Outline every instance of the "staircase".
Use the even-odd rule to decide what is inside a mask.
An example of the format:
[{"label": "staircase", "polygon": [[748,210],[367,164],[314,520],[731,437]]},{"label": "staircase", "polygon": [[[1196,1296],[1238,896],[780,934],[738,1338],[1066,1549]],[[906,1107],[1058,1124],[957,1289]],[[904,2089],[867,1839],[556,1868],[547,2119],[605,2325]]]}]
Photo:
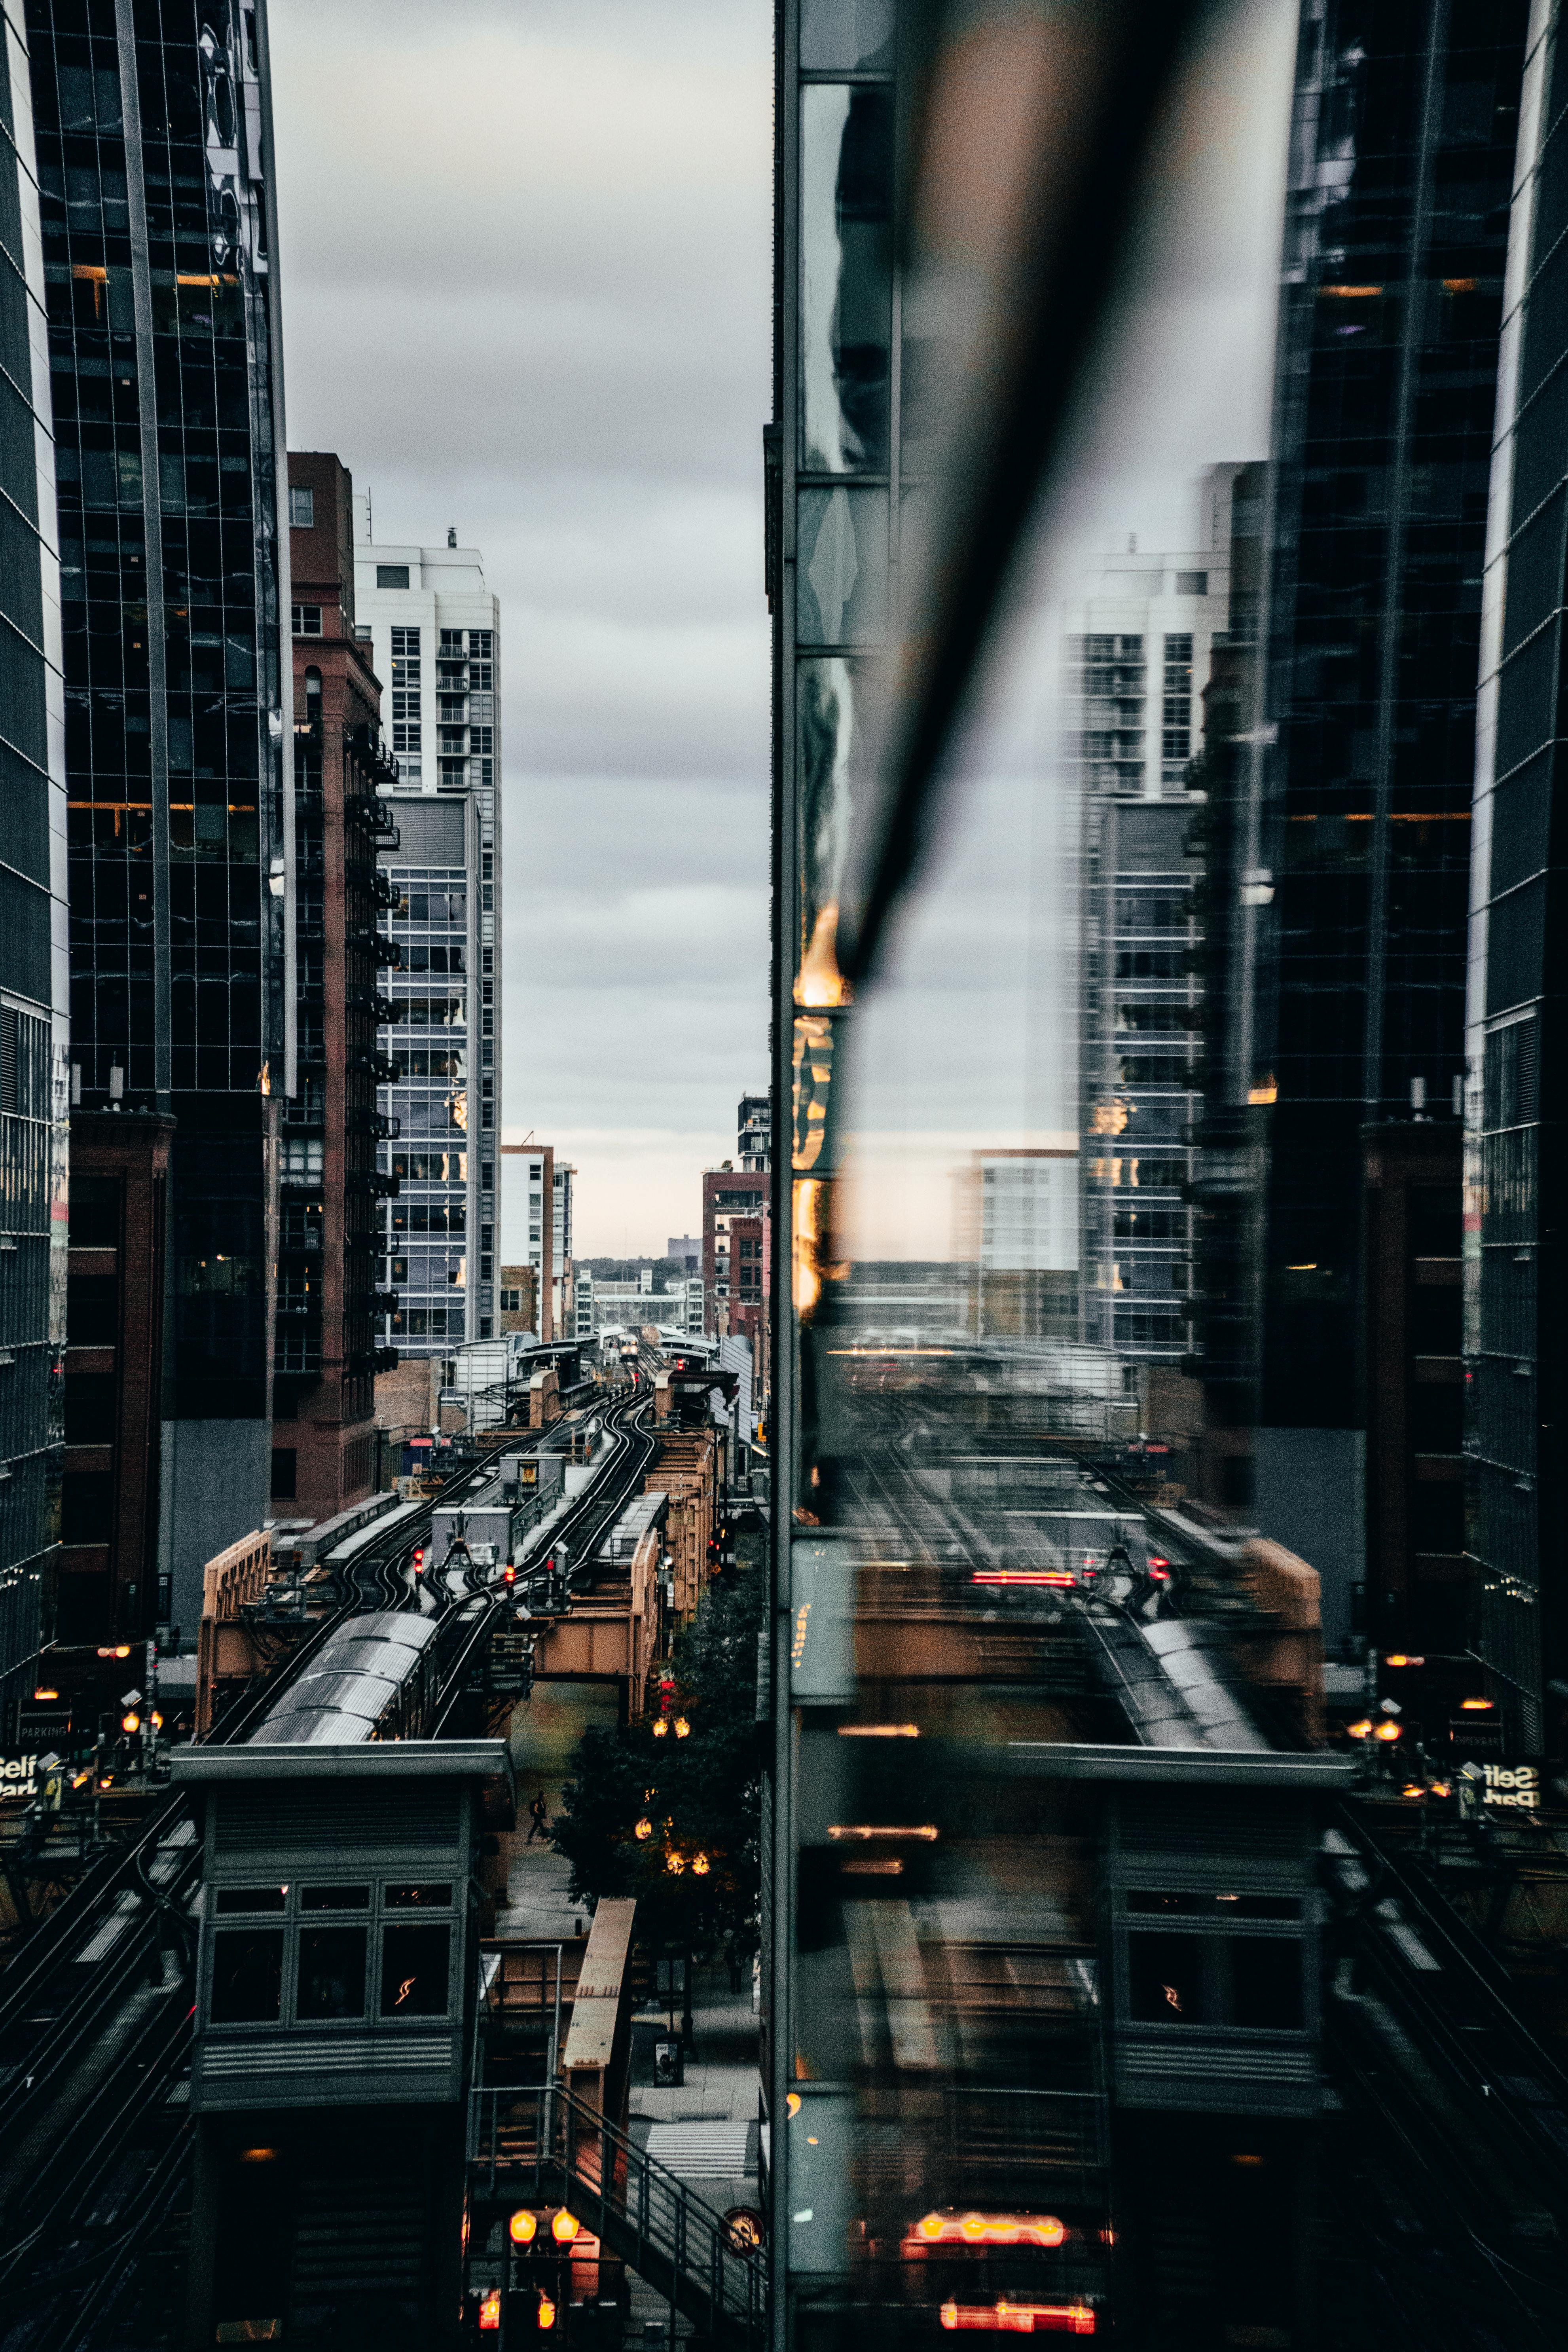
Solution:
[{"label": "staircase", "polygon": [[761,2253],[733,2239],[724,2220],[681,2179],[636,2146],[628,2137],[558,2084],[520,2088],[479,2088],[470,2095],[469,2158],[474,2189],[484,2196],[563,2203],[613,2256],[622,2261],[713,2343],[760,2352],[766,2326],[765,2275]]}]

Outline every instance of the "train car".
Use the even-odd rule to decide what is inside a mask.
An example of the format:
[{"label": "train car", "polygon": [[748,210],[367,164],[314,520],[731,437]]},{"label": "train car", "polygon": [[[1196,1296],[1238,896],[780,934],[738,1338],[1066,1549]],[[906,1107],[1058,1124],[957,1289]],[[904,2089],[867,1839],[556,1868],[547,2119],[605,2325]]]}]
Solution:
[{"label": "train car", "polygon": [[381,1739],[416,1739],[431,1737],[439,1683],[438,1660],[448,1617],[426,1617],[411,1612],[377,1612],[353,1618],[330,1637],[309,1669],[282,1693],[250,1737],[254,1744],[338,1747]]}]

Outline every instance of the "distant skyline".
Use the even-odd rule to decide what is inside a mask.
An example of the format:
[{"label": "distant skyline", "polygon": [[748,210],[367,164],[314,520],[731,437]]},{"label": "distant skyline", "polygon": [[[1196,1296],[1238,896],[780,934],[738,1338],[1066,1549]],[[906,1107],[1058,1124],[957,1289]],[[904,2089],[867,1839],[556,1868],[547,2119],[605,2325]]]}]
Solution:
[{"label": "distant skyline", "polygon": [[[373,500],[378,539],[477,544],[503,607],[507,1126],[532,1130],[576,1165],[576,1244],[583,1255],[651,1255],[700,1219],[700,1170],[733,1154],[736,1101],[767,1084],[768,627],[762,580],[761,428],[771,410],[772,5],[765,0],[271,0],[289,445],[335,449]],[[1126,350],[1136,361],[1089,404],[1079,466],[1058,514],[1059,581],[1093,548],[1184,543],[1196,477],[1215,458],[1262,455],[1267,444],[1279,205],[1295,12],[1289,0],[1251,0],[1234,14],[1170,155]]]}]

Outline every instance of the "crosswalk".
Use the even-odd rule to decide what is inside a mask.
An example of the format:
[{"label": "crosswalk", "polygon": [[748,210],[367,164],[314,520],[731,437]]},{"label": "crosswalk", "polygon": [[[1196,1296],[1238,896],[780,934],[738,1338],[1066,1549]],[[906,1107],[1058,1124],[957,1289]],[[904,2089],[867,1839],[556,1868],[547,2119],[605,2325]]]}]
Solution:
[{"label": "crosswalk", "polygon": [[650,2127],[647,2146],[647,2157],[679,2177],[690,2179],[733,2179],[747,2177],[755,2168],[754,2138],[757,2126],[752,2122],[713,2118],[675,2123],[656,2123]]}]

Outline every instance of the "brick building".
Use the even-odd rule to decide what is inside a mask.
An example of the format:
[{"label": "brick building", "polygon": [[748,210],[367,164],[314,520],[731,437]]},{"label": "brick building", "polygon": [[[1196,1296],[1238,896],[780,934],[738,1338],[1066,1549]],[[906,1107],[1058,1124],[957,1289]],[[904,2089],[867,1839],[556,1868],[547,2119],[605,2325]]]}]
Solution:
[{"label": "brick building", "polygon": [[375,1473],[374,1374],[396,1362],[395,1350],[377,1349],[374,1325],[389,1306],[376,1289],[379,1198],[390,1181],[376,1174],[376,1144],[389,1125],[377,1109],[376,1085],[389,1075],[375,1033],[393,1014],[377,980],[387,949],[377,923],[390,887],[378,874],[375,853],[394,837],[377,789],[396,780],[380,733],[380,694],[368,633],[355,625],[352,478],[334,454],[291,453],[289,459],[295,727],[294,778],[298,930],[299,1089],[284,1108],[281,1133],[271,1495],[277,1512],[328,1517],[372,1492]]},{"label": "brick building", "polygon": [[768,1202],[770,1178],[765,1171],[736,1171],[729,1162],[718,1169],[704,1171],[702,1184],[702,1268],[709,1333],[714,1337],[746,1336],[752,1342],[754,1360],[758,1360],[766,1313],[765,1269],[770,1260]]}]

